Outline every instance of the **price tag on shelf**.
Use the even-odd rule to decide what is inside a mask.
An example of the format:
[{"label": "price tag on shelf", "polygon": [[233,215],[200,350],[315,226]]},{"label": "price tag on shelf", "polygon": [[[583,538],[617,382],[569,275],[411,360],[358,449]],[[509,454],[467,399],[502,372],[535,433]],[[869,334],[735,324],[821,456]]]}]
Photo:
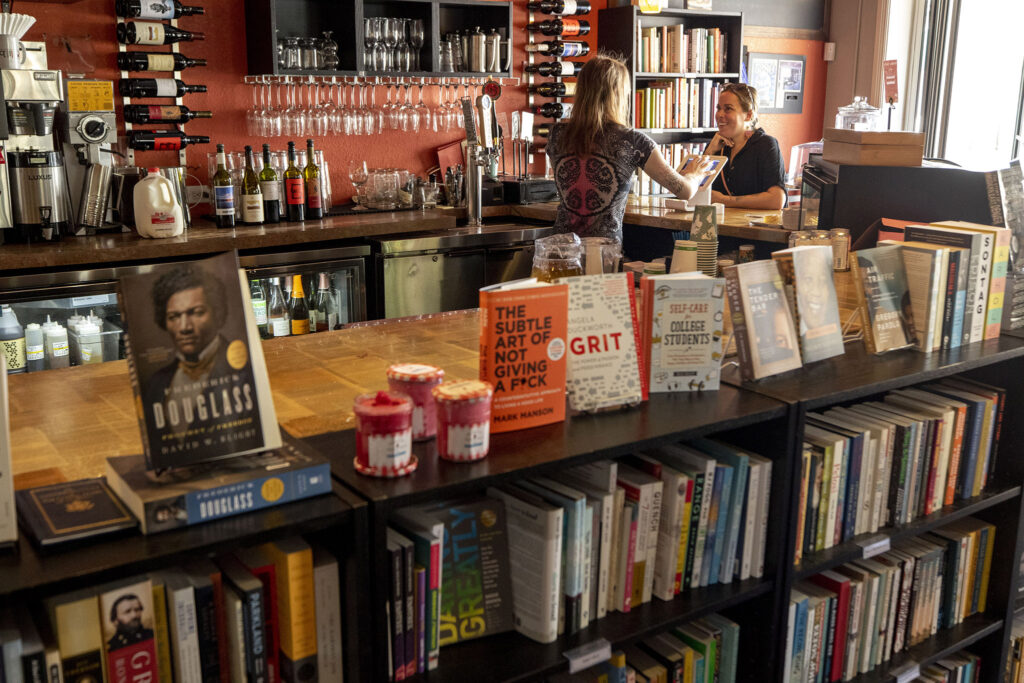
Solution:
[{"label": "price tag on shelf", "polygon": [[601,638],[568,651],[562,654],[569,660],[569,673],[573,674],[589,668],[609,659],[612,653],[610,644],[605,638]]},{"label": "price tag on shelf", "polygon": [[[105,294],[98,295],[94,295],[77,297],[72,297],[71,300],[72,306],[79,307],[79,306],[100,305],[110,303],[113,295]],[[116,298],[114,302],[116,304]]]},{"label": "price tag on shelf", "polygon": [[920,676],[920,664],[914,661],[910,661],[891,671],[896,683],[910,683]]},{"label": "price tag on shelf", "polygon": [[883,535],[876,535],[857,542],[862,548],[862,555],[863,559],[868,559],[889,551],[891,547],[890,537]]}]

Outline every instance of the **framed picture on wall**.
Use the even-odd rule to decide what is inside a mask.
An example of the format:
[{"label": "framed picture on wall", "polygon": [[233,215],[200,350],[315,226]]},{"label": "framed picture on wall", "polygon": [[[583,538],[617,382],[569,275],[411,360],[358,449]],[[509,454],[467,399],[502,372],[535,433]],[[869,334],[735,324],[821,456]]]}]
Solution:
[{"label": "framed picture on wall", "polygon": [[802,103],[805,77],[806,57],[802,55],[795,55],[748,52],[747,57],[748,84],[757,89],[757,104],[760,113],[773,113],[802,114]]}]

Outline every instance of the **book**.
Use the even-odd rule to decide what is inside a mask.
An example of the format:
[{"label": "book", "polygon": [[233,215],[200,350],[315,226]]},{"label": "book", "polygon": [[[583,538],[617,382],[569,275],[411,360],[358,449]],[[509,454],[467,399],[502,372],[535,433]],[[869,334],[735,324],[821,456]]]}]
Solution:
[{"label": "book", "polygon": [[389,632],[391,640],[391,655],[390,659],[393,680],[401,681],[406,679],[405,653],[406,631],[404,583],[403,567],[404,561],[404,549],[397,539],[397,532],[389,528],[386,531],[386,554],[388,565],[388,573],[389,597],[387,603],[387,611],[389,622]]},{"label": "book", "polygon": [[125,333],[125,349],[146,461],[149,469],[175,467],[280,447],[281,440],[260,340],[249,295],[246,273],[238,268],[237,252],[228,252],[207,259],[156,265],[140,274],[122,277],[118,284],[118,296]]},{"label": "book", "polygon": [[230,586],[225,593],[226,633],[226,641],[225,646],[227,650],[231,683],[246,683],[248,674],[243,606],[243,599]]},{"label": "book", "polygon": [[568,321],[568,285],[543,285],[527,280],[488,287],[480,289],[480,379],[491,383],[494,388],[492,403],[491,432],[496,433],[528,428],[565,420],[565,405]]},{"label": "book", "polygon": [[992,248],[991,268],[986,308],[985,339],[997,338],[1000,333],[1006,286],[1007,275],[1009,270],[1011,239],[1011,232],[1008,228],[977,224],[963,221],[943,221],[931,224],[940,227],[946,227],[981,233],[991,240]]},{"label": "book", "polygon": [[892,350],[906,348],[916,343],[915,321],[906,272],[900,246],[893,245],[855,251],[852,255],[850,261],[855,293],[857,298],[866,349],[869,353],[878,354]]},{"label": "book", "polygon": [[22,525],[36,544],[42,547],[49,547],[96,537],[134,528],[138,525],[136,519],[125,505],[114,493],[104,478],[98,477],[18,490],[14,495],[17,505],[17,513]]},{"label": "book", "polygon": [[660,522],[664,482],[646,473],[621,464],[618,469],[618,485],[624,488],[627,499],[637,503],[639,513],[636,551],[634,561],[631,605],[635,607],[650,600],[652,596]]},{"label": "book", "polygon": [[158,572],[152,572],[148,574],[152,588],[153,626],[156,642],[156,651],[159,680],[172,680],[172,660],[171,645],[168,615],[167,589],[163,575]]},{"label": "book", "polygon": [[47,683],[64,683],[61,655],[56,634],[49,619],[45,605],[41,603],[36,603],[29,608],[31,618],[42,645],[45,670],[43,679]]},{"label": "book", "polygon": [[392,516],[390,524],[414,541],[414,555],[416,563],[425,568],[426,572],[427,590],[425,610],[425,632],[426,662],[427,670],[436,669],[439,661],[440,633],[440,597],[442,585],[443,569],[442,556],[445,527],[443,522],[436,518],[421,514],[419,510],[411,508],[407,510],[398,510]]},{"label": "book", "polygon": [[647,276],[641,280],[643,335],[641,344],[650,392],[714,390],[719,389],[723,336],[724,280],[694,272]]},{"label": "book", "polygon": [[152,584],[148,577],[132,577],[97,587],[108,678],[109,683],[130,683],[158,678],[158,667],[154,621]]},{"label": "book", "polygon": [[174,469],[153,477],[141,455],[107,457],[106,475],[109,485],[138,519],[143,533],[149,534],[249,512],[331,492],[330,466],[327,460],[298,440],[288,437],[278,449]]},{"label": "book", "polygon": [[562,278],[556,281],[568,285],[568,356],[566,372],[566,388],[570,408],[579,411],[591,411],[614,406],[638,404],[646,397],[640,354],[640,339],[632,272]]},{"label": "book", "polygon": [[280,643],[279,628],[276,571],[276,567],[271,556],[259,548],[244,548],[234,552],[235,558],[255,577],[259,580],[263,588],[262,595],[262,604],[264,619],[264,628],[265,652],[267,668],[267,683],[280,683],[279,648]]},{"label": "book", "polygon": [[[5,371],[0,381],[0,547],[15,543],[18,537],[17,520],[13,482],[13,475],[12,454],[10,442],[10,432],[7,377]],[[7,368],[6,359],[5,345],[0,343],[0,367]]]},{"label": "book", "polygon": [[175,683],[202,683],[202,672],[194,586],[187,575],[179,569],[171,569],[161,573],[166,589],[168,619],[172,648],[173,668],[175,672]]},{"label": "book", "polygon": [[784,287],[776,262],[772,260],[762,260],[726,267],[724,271],[741,374],[744,380],[752,380],[798,368],[801,364],[799,342],[785,294]]},{"label": "book", "polygon": [[67,683],[94,683],[104,680],[105,659],[98,596],[90,588],[63,594],[46,600],[47,610],[52,628],[55,633],[60,655],[63,680]]},{"label": "book", "polygon": [[5,683],[25,683],[21,658],[22,653],[23,639],[17,623],[17,619],[13,607],[6,607],[0,608],[0,667],[5,677]]},{"label": "book", "polygon": [[312,548],[300,538],[293,537],[259,546],[273,559],[276,571],[280,646],[280,679],[286,683],[309,683],[317,680],[317,650]]},{"label": "book", "polygon": [[946,299],[946,287],[948,272],[949,249],[938,245],[903,242],[901,250],[910,295],[918,349],[925,352],[939,350],[942,345],[944,303]]},{"label": "book", "polygon": [[813,362],[844,353],[841,324],[839,315],[838,302],[833,279],[833,263],[831,246],[802,246],[773,252],[772,259],[776,261],[786,289],[787,296],[797,329],[803,363]]},{"label": "book", "polygon": [[338,560],[324,548],[313,545],[314,594],[316,603],[317,658],[318,683],[343,683],[343,654],[340,576]]},{"label": "book", "polygon": [[48,683],[48,672],[46,662],[46,654],[43,640],[37,627],[33,616],[26,605],[19,605],[13,609],[14,618],[20,633],[21,644],[20,661],[21,677],[24,683]]},{"label": "book", "polygon": [[193,587],[196,619],[196,630],[199,646],[202,679],[204,683],[216,683],[221,678],[221,651],[228,652],[222,645],[219,613],[222,609],[222,594],[220,573],[209,560],[203,559],[187,563],[182,569]]},{"label": "book", "polygon": [[[230,647],[236,656],[241,655],[241,672],[231,667],[232,677],[238,675],[247,683],[268,683],[266,623],[263,583],[235,556],[227,555],[217,558],[217,564],[223,575],[227,620],[231,624],[226,630]],[[231,635],[241,630],[241,638]]]},{"label": "book", "polygon": [[416,627],[415,633],[416,643],[416,673],[422,673],[427,671],[426,637],[427,599],[428,592],[427,583],[427,570],[417,563],[414,570],[415,576],[415,595],[416,617],[415,621]]}]

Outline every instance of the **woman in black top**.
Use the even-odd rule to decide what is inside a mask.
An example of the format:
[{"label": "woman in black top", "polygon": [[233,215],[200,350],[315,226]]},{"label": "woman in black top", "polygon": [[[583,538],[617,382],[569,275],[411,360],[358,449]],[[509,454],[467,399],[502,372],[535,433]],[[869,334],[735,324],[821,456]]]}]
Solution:
[{"label": "woman in black top", "polygon": [[716,121],[718,131],[705,150],[706,155],[726,155],[730,158],[712,186],[712,201],[728,208],[766,209],[776,210],[784,207],[786,202],[785,171],[777,140],[757,126],[757,93],[755,88],[742,83],[727,83],[721,89],[716,109]]},{"label": "woman in black top", "polygon": [[640,167],[657,182],[681,199],[690,199],[711,163],[704,159],[685,175],[680,175],[668,165],[650,137],[627,126],[630,81],[628,71],[622,62],[610,56],[599,54],[586,63],[579,75],[575,100],[570,121],[553,126],[548,140],[547,153],[551,160],[560,200],[555,225],[560,231],[576,233],[581,236],[604,236],[622,242],[622,223],[631,181],[635,171]]}]

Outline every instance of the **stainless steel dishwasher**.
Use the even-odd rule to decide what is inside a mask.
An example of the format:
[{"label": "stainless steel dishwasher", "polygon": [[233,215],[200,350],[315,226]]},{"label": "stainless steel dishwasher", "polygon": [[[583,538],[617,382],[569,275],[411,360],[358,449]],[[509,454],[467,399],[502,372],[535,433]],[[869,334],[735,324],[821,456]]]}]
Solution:
[{"label": "stainless steel dishwasher", "polygon": [[376,291],[375,312],[379,317],[392,318],[477,307],[479,287],[528,276],[531,270],[534,240],[552,233],[552,227],[501,224],[485,226],[477,231],[467,228],[406,236],[386,236],[372,239],[377,284]]}]

